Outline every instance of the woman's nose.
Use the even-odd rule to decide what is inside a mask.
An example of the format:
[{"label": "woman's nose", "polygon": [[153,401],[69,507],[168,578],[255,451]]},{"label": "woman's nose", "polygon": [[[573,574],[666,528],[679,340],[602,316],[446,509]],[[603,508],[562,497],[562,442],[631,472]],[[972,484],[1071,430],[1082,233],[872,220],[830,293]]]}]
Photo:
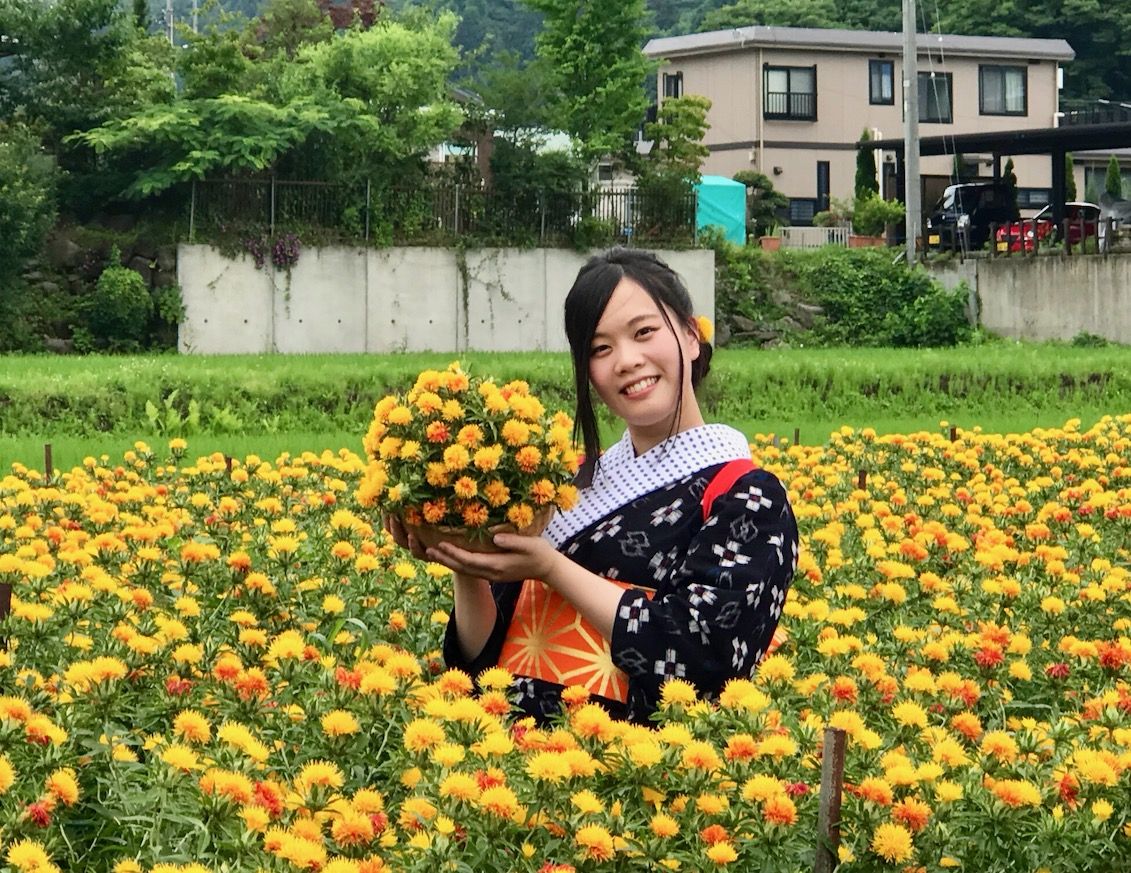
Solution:
[{"label": "woman's nose", "polygon": [[616,351],[615,366],[617,373],[623,373],[630,372],[640,366],[643,360],[639,352],[632,344],[619,347]]}]

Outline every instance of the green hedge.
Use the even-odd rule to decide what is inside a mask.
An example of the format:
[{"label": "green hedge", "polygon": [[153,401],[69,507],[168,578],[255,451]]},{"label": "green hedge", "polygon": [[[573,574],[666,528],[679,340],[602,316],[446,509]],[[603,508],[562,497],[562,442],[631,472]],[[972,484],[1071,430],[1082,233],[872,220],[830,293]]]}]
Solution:
[{"label": "green hedge", "polygon": [[[293,431],[365,430],[374,402],[387,391],[404,389],[420,369],[447,365],[455,355],[383,355],[222,357],[118,356],[0,358],[0,434],[20,436],[117,434],[278,433]],[[859,415],[944,414],[953,409],[1028,411],[1100,408],[1114,413],[1131,411],[1131,347],[1079,348],[1066,345],[1025,346],[1004,344],[948,350],[851,350],[843,349],[719,350],[702,395],[709,418],[745,422],[792,415],[822,415],[833,419]],[[572,408],[572,378],[567,354],[485,354],[462,355],[465,366],[503,379],[526,378],[551,406]]]}]

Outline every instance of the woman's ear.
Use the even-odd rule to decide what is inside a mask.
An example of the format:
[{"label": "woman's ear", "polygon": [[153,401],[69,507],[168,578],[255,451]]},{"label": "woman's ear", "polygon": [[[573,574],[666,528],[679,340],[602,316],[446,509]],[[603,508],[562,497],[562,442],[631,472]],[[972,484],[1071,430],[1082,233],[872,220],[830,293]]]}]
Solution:
[{"label": "woman's ear", "polygon": [[700,346],[701,338],[698,324],[695,319],[692,319],[686,324],[684,333],[685,347],[688,354],[688,359],[693,361],[699,358],[700,352]]}]

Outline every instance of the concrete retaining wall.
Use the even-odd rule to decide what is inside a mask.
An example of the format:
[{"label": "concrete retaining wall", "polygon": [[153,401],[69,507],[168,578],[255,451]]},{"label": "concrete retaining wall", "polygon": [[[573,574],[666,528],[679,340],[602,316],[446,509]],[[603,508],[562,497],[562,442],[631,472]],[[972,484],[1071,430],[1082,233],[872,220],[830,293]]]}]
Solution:
[{"label": "concrete retaining wall", "polygon": [[945,286],[953,289],[963,279],[973,289],[980,308],[978,323],[989,331],[1009,338],[1032,340],[1069,340],[1085,331],[1124,344],[1131,343],[1131,255],[1112,254],[1105,256],[1054,256],[975,259],[929,265],[930,272]]},{"label": "concrete retaining wall", "polygon": [[[258,270],[249,256],[230,258],[205,245],[180,245],[178,253],[178,277],[187,315],[180,328],[179,346],[182,353],[221,354],[385,352],[402,351],[563,351],[568,348],[562,323],[563,300],[588,255],[561,249],[483,249],[461,253],[451,249],[401,248],[374,250],[337,247],[304,250],[290,275],[268,267]],[[709,250],[659,252],[686,282],[698,313],[714,319],[714,253]]]}]

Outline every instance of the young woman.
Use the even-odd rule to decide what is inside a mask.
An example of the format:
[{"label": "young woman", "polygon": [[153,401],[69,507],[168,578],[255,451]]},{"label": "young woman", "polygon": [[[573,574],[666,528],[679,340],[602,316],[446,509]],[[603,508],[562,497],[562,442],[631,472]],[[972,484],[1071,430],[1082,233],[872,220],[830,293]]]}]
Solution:
[{"label": "young woman", "polygon": [[[693,390],[708,370],[712,347],[701,338],[688,293],[677,275],[655,255],[641,250],[615,249],[593,258],[583,267],[565,301],[565,326],[572,353],[577,394],[576,425],[584,441],[585,459],[578,477],[581,497],[573,510],[557,515],[541,538],[501,534],[494,538],[501,553],[479,555],[445,543],[425,552],[399,528],[392,530],[399,543],[454,570],[454,607],[443,650],[446,662],[475,676],[490,666],[504,666],[515,675],[516,704],[541,721],[560,712],[563,687],[580,683],[616,717],[644,720],[657,708],[661,685],[671,677],[685,678],[705,694],[717,693],[729,678],[750,676],[770,645],[797,562],[798,533],[785,490],[773,474],[753,468],[747,437],[728,426],[705,424]],[[623,438],[602,455],[592,394],[628,425]]]}]

